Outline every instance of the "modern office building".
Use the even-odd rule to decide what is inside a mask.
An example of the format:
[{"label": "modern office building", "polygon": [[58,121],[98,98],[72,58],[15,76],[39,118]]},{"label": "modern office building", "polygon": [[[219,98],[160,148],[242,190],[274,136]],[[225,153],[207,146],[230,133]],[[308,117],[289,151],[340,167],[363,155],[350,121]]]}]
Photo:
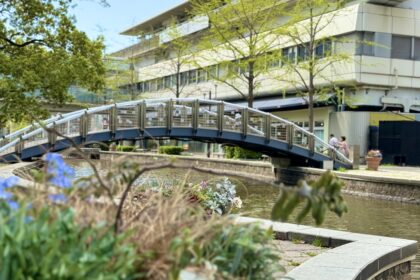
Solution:
[{"label": "modern office building", "polygon": [[[335,38],[320,48],[320,56],[327,49],[337,53],[344,52],[350,55],[351,59],[324,70],[329,78],[315,81],[321,84],[333,83],[339,88],[340,98],[336,98],[336,92],[327,93],[326,97],[318,102],[315,109],[315,133],[326,140],[329,134],[346,135],[350,145],[360,145],[362,155],[368,148],[377,146],[373,133],[381,120],[420,120],[420,73],[420,0],[359,0],[349,1],[337,14],[324,30],[325,36]],[[159,46],[171,43],[168,33],[169,25],[173,23],[173,18],[177,19],[177,32],[186,38],[195,38],[212,26],[209,19],[203,16],[192,18],[187,15],[191,4],[187,1],[177,6],[125,30],[121,34],[139,38],[137,43],[114,53],[113,56],[132,60],[138,77],[136,85],[139,97],[151,98],[174,97],[173,90],[176,71],[170,66],[173,61],[171,53],[162,56]],[[292,87],[273,78],[276,74],[281,72],[281,62],[268,64],[268,72],[260,77],[261,86],[257,88],[254,108],[269,111],[295,122],[303,127],[308,127],[307,101]],[[212,61],[200,68],[193,65],[183,65],[179,75],[183,88],[181,97],[191,97],[221,99],[234,103],[247,104],[232,88],[211,78],[208,74],[209,68],[215,76],[224,71],[219,64]],[[298,62],[300,54],[299,46],[286,43],[281,49],[282,53]]]}]

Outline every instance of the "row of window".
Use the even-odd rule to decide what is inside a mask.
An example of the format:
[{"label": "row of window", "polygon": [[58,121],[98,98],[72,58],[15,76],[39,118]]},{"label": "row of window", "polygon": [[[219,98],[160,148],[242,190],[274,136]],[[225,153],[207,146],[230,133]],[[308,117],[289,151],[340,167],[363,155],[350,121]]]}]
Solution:
[{"label": "row of window", "polygon": [[[178,84],[182,87],[188,85],[200,84],[219,77],[228,71],[224,70],[225,65],[214,65],[203,69],[196,69],[179,73],[179,77],[175,74],[155,79],[144,81],[137,84],[137,90],[141,92],[152,92],[158,90],[173,88]],[[281,56],[293,63],[300,61],[306,60],[308,56],[307,46],[297,46],[285,48],[281,50]],[[325,40],[315,48],[315,53],[318,58],[326,57],[331,51],[332,47],[332,40]],[[270,68],[274,68],[281,67],[281,61],[280,57],[276,57],[272,54],[268,54],[267,57],[265,67]],[[228,72],[236,71],[238,75],[247,73],[246,62],[242,63],[239,60],[237,64],[230,64],[227,66],[232,68]]]},{"label": "row of window", "polygon": [[[361,55],[382,57],[400,59],[409,59],[420,60],[420,38],[406,36],[394,35],[386,33],[372,32],[357,32],[342,36],[336,37],[337,41],[344,37],[344,42],[351,39],[345,39],[345,37],[351,38],[351,36],[355,35],[356,48],[355,55]],[[227,72],[223,65],[214,65],[204,69],[196,69],[180,73],[178,78],[176,74],[164,77],[137,83],[137,89],[141,92],[151,92],[176,87],[177,84],[182,87],[188,85],[198,84],[209,81],[214,77],[219,78]],[[282,61],[288,60],[290,62],[295,63],[306,60],[309,57],[307,44],[280,49],[281,58],[276,54],[271,53],[267,54],[266,65],[264,65],[269,69],[282,67]],[[319,59],[328,56],[333,50],[333,41],[329,38],[319,43],[315,49],[315,54]],[[236,66],[228,65],[236,70],[239,74],[243,74],[247,72],[246,63],[238,63]]]}]

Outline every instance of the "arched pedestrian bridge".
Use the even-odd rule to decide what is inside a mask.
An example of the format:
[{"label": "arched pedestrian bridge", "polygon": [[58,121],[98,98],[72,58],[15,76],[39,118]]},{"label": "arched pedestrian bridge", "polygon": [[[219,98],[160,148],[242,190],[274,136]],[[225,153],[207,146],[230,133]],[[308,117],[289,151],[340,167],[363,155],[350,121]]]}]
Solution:
[{"label": "arched pedestrian bridge", "polygon": [[[178,99],[141,100],[118,103],[91,108],[53,117],[44,121],[40,124],[33,124],[3,137],[0,141],[0,160],[6,161],[27,160],[33,157],[38,157],[49,151],[58,151],[72,146],[68,138],[79,144],[95,141],[110,141],[155,138],[167,138],[188,139],[209,142],[230,144],[261,152],[274,157],[287,157],[297,164],[316,166],[321,166],[324,160],[333,160],[335,167],[350,167],[353,163],[342,154],[319,138],[289,121],[265,112],[221,101],[213,100],[191,99],[180,98]],[[57,136],[52,129],[56,130],[65,137]]]}]

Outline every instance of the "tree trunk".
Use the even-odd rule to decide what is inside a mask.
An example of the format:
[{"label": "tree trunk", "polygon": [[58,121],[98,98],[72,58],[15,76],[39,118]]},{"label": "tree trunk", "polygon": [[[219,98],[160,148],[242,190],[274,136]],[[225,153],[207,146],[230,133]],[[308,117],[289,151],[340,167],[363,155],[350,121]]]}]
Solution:
[{"label": "tree trunk", "polygon": [[254,84],[255,77],[254,74],[254,66],[255,62],[251,61],[248,65],[249,70],[248,83],[248,97],[247,99],[248,103],[248,107],[253,108],[254,96],[254,89],[255,91]]},{"label": "tree trunk", "polygon": [[177,66],[176,79],[176,90],[175,92],[176,98],[179,98],[181,93],[180,92],[180,70],[181,66],[178,62]]}]

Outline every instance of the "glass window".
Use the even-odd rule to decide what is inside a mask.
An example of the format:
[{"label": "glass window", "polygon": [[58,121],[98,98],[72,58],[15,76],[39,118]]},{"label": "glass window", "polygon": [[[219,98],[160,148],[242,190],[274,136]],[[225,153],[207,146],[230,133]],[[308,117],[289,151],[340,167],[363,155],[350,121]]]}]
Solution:
[{"label": "glass window", "polygon": [[416,60],[420,60],[420,38],[415,38],[414,47],[414,59]]},{"label": "glass window", "polygon": [[143,92],[149,92],[150,90],[150,86],[151,82],[150,81],[147,81],[143,82]]},{"label": "glass window", "polygon": [[219,66],[217,65],[213,65],[208,68],[208,74],[207,76],[208,80],[212,79],[220,77],[219,76]]},{"label": "glass window", "polygon": [[392,37],[392,43],[391,56],[392,58],[403,59],[411,59],[412,42],[412,38],[410,37],[394,35]]},{"label": "glass window", "polygon": [[189,84],[195,84],[197,81],[197,72],[196,70],[192,70],[190,71],[189,72],[189,79],[188,77]]},{"label": "glass window", "polygon": [[157,89],[157,79],[150,81],[150,91],[156,91]]},{"label": "glass window", "polygon": [[361,32],[359,36],[359,40],[356,52],[357,55],[361,55],[372,56],[374,55],[374,33],[372,32]]},{"label": "glass window", "polygon": [[143,92],[143,82],[140,82],[136,84],[137,88],[137,89],[139,92]]},{"label": "glass window", "polygon": [[180,75],[180,84],[183,86],[188,84],[188,72],[182,72]]},{"label": "glass window", "polygon": [[287,47],[289,48],[284,48],[282,51],[282,58],[285,62],[289,62],[294,63],[296,61],[295,56],[295,51],[294,47]]},{"label": "glass window", "polygon": [[164,87],[164,78],[158,78],[157,81],[157,90],[162,90]]},{"label": "glass window", "polygon": [[280,67],[280,61],[278,57],[272,54],[269,54],[267,57],[267,68],[272,69],[272,68],[276,68]]},{"label": "glass window", "polygon": [[172,86],[172,76],[167,76],[165,77],[164,78],[164,87],[167,88],[171,88]]},{"label": "glass window", "polygon": [[197,72],[197,82],[200,83],[204,82],[208,79],[206,78],[207,74],[206,71],[203,69],[198,69]]},{"label": "glass window", "polygon": [[299,45],[297,48],[298,60],[301,61],[308,59],[309,55],[308,48],[310,48],[306,45]]},{"label": "glass window", "polygon": [[331,54],[332,47],[332,43],[330,39],[329,39],[319,42],[315,49],[315,53],[316,57],[321,58],[323,58]]}]

